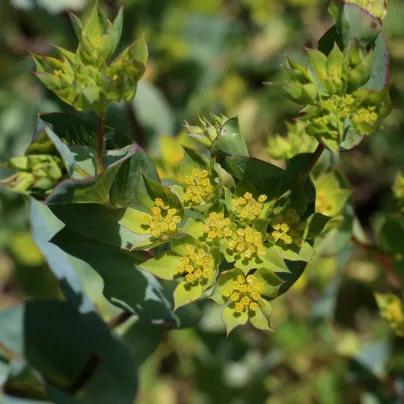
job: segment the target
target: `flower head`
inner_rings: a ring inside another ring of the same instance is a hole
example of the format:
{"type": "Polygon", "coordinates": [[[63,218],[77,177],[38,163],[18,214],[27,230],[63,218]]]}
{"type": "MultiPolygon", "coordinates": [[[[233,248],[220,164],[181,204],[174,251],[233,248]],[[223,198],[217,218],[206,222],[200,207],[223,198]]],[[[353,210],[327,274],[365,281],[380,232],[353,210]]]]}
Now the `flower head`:
{"type": "Polygon", "coordinates": [[[272,232],[270,232],[269,237],[270,240],[277,244],[280,242],[283,246],[287,246],[293,244],[295,244],[300,247],[303,242],[302,238],[306,226],[306,222],[300,222],[300,218],[297,214],[295,209],[288,209],[288,210],[286,215],[277,215],[271,220],[272,232]]]}
{"type": "Polygon", "coordinates": [[[225,218],[223,213],[212,212],[204,222],[202,229],[204,235],[209,241],[213,241],[219,243],[222,238],[226,237],[231,237],[233,233],[231,229],[231,222],[230,218],[225,218]]]}
{"type": "Polygon", "coordinates": [[[147,214],[143,217],[148,223],[150,227],[150,232],[154,238],[158,238],[162,236],[167,235],[171,236],[175,234],[179,231],[178,225],[181,221],[181,217],[177,215],[178,211],[174,208],[170,208],[161,198],[156,198],[153,208],[151,209],[152,215],[147,214]]]}
{"type": "Polygon", "coordinates": [[[261,233],[249,226],[244,228],[240,227],[233,231],[227,245],[228,250],[236,254],[241,256],[246,259],[250,259],[254,256],[264,256],[266,253],[266,249],[263,244],[263,238],[261,233]]]}
{"type": "Polygon", "coordinates": [[[186,184],[188,185],[185,191],[184,198],[185,203],[189,205],[200,205],[208,202],[213,199],[214,195],[214,187],[211,183],[209,176],[208,170],[201,170],[195,167],[192,171],[192,176],[186,177],[185,180],[186,184]]]}
{"type": "Polygon", "coordinates": [[[256,312],[259,307],[258,303],[261,298],[261,293],[264,288],[264,284],[262,281],[258,281],[254,275],[249,275],[246,277],[240,273],[232,283],[231,290],[226,291],[223,295],[223,299],[233,302],[235,305],[234,311],[237,313],[242,313],[247,311],[256,312]]]}
{"type": "Polygon", "coordinates": [[[189,284],[193,285],[198,284],[205,281],[206,282],[210,277],[212,273],[214,264],[214,259],[212,255],[208,253],[203,249],[199,248],[199,249],[192,245],[187,245],[185,254],[180,260],[181,265],[177,266],[177,272],[179,276],[185,276],[185,281],[189,284]]]}
{"type": "Polygon", "coordinates": [[[258,200],[255,199],[251,193],[247,192],[241,197],[232,199],[232,205],[236,214],[239,219],[246,221],[253,221],[258,218],[261,214],[264,206],[263,203],[267,200],[267,196],[263,194],[258,197],[258,200]]]}

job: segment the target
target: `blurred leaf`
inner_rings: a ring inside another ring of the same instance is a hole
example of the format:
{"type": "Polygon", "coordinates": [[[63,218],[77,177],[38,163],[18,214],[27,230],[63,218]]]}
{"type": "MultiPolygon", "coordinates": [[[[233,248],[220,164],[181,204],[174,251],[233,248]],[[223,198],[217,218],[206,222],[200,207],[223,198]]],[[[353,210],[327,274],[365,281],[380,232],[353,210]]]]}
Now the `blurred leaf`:
{"type": "Polygon", "coordinates": [[[113,336],[97,314],[93,313],[79,314],[69,302],[30,302],[22,306],[16,307],[4,313],[0,313],[0,323],[4,324],[7,320],[11,313],[17,326],[14,334],[5,333],[7,327],[0,326],[0,339],[7,346],[11,345],[16,354],[26,357],[29,364],[40,372],[50,386],[49,394],[53,398],[53,389],[64,391],[66,398],[80,391],[80,396],[70,402],[85,403],[97,402],[102,403],[108,403],[118,400],[123,403],[132,403],[136,394],[137,378],[128,348],[113,336]]]}
{"type": "Polygon", "coordinates": [[[63,228],[64,224],[52,214],[51,210],[45,205],[35,200],[31,199],[30,210],[30,222],[34,241],[45,257],[50,268],[55,275],[59,282],[60,287],[66,298],[74,304],[81,311],[85,312],[94,310],[94,306],[85,293],[81,282],[75,270],[78,267],[83,265],[80,261],[62,251],[63,250],[48,241],[63,228]]]}

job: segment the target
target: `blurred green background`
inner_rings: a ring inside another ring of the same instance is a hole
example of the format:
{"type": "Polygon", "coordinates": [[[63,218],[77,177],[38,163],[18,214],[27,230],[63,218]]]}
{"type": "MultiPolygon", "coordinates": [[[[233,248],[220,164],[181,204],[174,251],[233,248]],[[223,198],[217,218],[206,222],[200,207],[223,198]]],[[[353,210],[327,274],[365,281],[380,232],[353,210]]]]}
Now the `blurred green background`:
{"type": "MultiPolygon", "coordinates": [[[[132,348],[140,364],[141,385],[137,402],[143,404],[223,404],[260,403],[275,404],[404,403],[404,343],[380,317],[374,297],[374,291],[386,291],[394,281],[386,275],[386,268],[370,253],[351,244],[348,237],[336,255],[324,248],[291,291],[274,302],[273,326],[277,332],[269,335],[247,327],[235,330],[227,339],[215,306],[206,301],[202,320],[196,329],[177,331],[156,330],[156,340],[162,332],[165,336],[154,353],[144,362],[150,341],[132,348]]],[[[312,47],[331,25],[325,0],[99,0],[100,4],[112,18],[121,4],[125,6],[122,48],[145,31],[150,53],[150,63],[133,102],[134,117],[124,105],[114,105],[108,112],[107,123],[124,132],[145,147],[158,162],[162,177],[173,176],[181,157],[180,148],[184,121],[195,125],[199,116],[208,116],[210,112],[231,116],[238,115],[252,156],[274,162],[268,149],[269,138],[287,131],[286,123],[293,119],[297,108],[266,88],[262,82],[283,80],[282,65],[287,55],[299,62],[305,59],[304,47],[312,47]]],[[[84,19],[93,5],[92,0],[0,0],[0,162],[23,153],[33,133],[38,113],[71,110],[43,87],[31,73],[33,66],[29,53],[52,54],[52,44],[72,49],[76,48],[76,40],[64,9],[79,13],[84,19]]],[[[370,239],[374,239],[380,219],[394,208],[391,188],[396,172],[404,169],[404,1],[389,0],[389,14],[384,21],[392,56],[391,71],[393,110],[382,131],[365,139],[359,147],[343,154],[339,162],[352,187],[353,208],[364,231],[370,239]]],[[[0,188],[0,310],[5,310],[26,298],[45,297],[40,291],[46,282],[54,281],[41,255],[31,239],[28,220],[28,201],[23,197],[0,188]]],[[[118,312],[103,298],[101,280],[87,269],[78,271],[89,294],[106,320],[118,312]]]]}

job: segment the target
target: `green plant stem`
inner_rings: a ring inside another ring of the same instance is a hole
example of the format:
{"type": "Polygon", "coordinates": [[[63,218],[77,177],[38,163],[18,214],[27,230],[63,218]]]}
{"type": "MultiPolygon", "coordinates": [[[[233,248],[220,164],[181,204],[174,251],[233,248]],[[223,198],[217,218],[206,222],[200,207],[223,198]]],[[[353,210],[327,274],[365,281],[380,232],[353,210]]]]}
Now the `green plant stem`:
{"type": "Polygon", "coordinates": [[[325,148],[320,142],[317,147],[312,156],[312,158],[309,164],[306,168],[300,175],[299,177],[301,180],[305,180],[309,175],[311,171],[321,156],[325,148]]]}
{"type": "Polygon", "coordinates": [[[103,172],[104,168],[104,116],[100,115],[98,119],[97,143],[97,174],[99,174],[103,172]]]}

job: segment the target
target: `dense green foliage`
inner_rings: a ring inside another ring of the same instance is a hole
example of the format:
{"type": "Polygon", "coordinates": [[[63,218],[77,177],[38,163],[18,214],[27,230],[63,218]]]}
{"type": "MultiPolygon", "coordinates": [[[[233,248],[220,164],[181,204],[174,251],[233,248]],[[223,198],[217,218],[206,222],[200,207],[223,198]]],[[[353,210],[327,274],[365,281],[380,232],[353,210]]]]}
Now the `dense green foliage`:
{"type": "Polygon", "coordinates": [[[385,33],[390,21],[384,1],[330,1],[328,6],[318,1],[288,1],[284,6],[258,1],[127,2],[125,13],[114,1],[94,5],[65,1],[63,6],[84,8],[87,16],[82,20],[71,12],[59,15],[58,2],[27,2],[5,3],[2,10],[18,14],[4,25],[4,104],[0,105],[0,123],[4,144],[1,194],[0,267],[4,290],[0,290],[0,379],[3,402],[108,403],[154,402],[331,403],[398,403],[402,398],[402,337],[404,333],[402,237],[404,231],[400,128],[400,84],[391,86],[391,67],[401,62],[385,33]],[[15,50],[22,34],[30,45],[37,80],[27,75],[26,49],[15,50]],[[370,192],[355,185],[357,175],[381,194],[375,209],[370,192]],[[310,26],[311,48],[299,33],[310,26]],[[281,72],[278,61],[285,48],[289,55],[281,72]],[[55,45],[36,43],[46,33],[55,45]],[[27,120],[40,109],[34,129],[27,120]],[[41,93],[39,103],[28,95],[41,93]]]}

